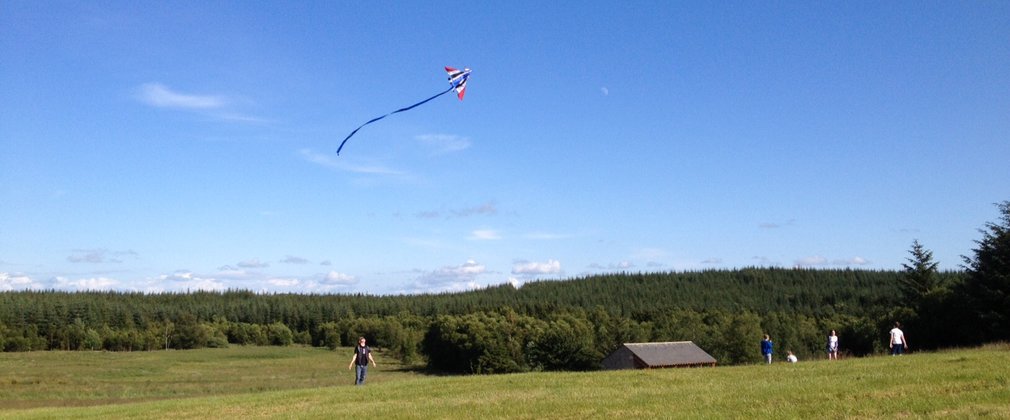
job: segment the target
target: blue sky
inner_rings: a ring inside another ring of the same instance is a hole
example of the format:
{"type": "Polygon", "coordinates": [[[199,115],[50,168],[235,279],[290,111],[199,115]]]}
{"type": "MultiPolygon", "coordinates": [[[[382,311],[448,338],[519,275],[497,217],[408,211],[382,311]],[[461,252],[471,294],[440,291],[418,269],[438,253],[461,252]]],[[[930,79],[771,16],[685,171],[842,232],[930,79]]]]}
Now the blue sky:
{"type": "Polygon", "coordinates": [[[957,269],[987,222],[999,219],[994,203],[1010,199],[1010,3],[997,1],[945,2],[494,2],[460,5],[430,2],[48,2],[14,0],[0,5],[0,290],[28,289],[162,291],[243,289],[266,292],[386,294],[455,291],[499,284],[617,272],[685,271],[756,266],[900,270],[914,239],[933,251],[941,269],[957,269]],[[445,65],[474,69],[464,102],[448,95],[363,128],[338,157],[334,152],[345,135],[365,121],[446,90],[445,65]]]}

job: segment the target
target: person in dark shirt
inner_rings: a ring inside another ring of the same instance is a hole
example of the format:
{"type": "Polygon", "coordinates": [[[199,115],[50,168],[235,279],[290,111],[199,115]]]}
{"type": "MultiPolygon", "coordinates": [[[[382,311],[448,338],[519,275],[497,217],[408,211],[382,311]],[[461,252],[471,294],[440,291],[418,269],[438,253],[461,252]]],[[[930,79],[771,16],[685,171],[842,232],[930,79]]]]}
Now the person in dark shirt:
{"type": "Polygon", "coordinates": [[[371,362],[372,366],[377,366],[372,356],[370,348],[366,344],[366,339],[363,337],[359,337],[358,343],[355,347],[354,355],[348,367],[348,370],[355,366],[355,385],[364,385],[369,362],[371,362]]]}

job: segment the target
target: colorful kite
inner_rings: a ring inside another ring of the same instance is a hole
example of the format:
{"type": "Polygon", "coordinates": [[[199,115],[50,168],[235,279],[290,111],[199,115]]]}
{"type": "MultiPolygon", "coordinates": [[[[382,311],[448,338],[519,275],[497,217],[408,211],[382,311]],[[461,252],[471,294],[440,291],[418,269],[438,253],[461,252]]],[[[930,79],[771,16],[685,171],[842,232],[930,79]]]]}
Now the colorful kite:
{"type": "Polygon", "coordinates": [[[450,85],[449,89],[415,104],[386,114],[375,118],[366,122],[351,132],[341,143],[336,153],[339,155],[346,142],[358,131],[364,126],[384,118],[390,115],[412,109],[451,91],[455,90],[460,101],[464,99],[466,84],[471,73],[471,69],[467,68],[460,70],[450,67],[445,67],[450,85]]]}

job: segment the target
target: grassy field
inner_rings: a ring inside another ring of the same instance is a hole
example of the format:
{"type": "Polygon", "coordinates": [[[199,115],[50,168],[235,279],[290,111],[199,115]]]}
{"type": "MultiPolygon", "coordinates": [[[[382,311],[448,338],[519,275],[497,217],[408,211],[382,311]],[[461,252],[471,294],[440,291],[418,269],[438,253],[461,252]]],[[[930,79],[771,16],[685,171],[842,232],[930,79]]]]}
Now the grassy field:
{"type": "Polygon", "coordinates": [[[379,368],[370,370],[369,384],[354,388],[348,367],[350,349],[336,352],[312,348],[238,347],[200,350],[121,353],[85,352],[0,353],[0,418],[344,418],[352,416],[381,416],[387,418],[608,418],[621,415],[636,418],[772,418],[789,418],[833,416],[864,418],[901,417],[1010,418],[1010,345],[1002,344],[975,349],[830,361],[803,361],[799,363],[711,368],[575,373],[536,373],[487,376],[428,376],[396,364],[386,364],[378,354],[379,368]]]}

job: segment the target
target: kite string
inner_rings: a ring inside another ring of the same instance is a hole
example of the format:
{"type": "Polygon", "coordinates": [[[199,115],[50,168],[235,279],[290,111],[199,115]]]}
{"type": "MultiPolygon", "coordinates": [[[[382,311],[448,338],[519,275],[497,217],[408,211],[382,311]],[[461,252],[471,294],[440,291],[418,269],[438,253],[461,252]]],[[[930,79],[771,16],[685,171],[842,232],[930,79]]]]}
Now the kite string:
{"type": "Polygon", "coordinates": [[[432,100],[453,90],[455,86],[450,86],[450,88],[422,101],[407,107],[399,109],[378,117],[372,119],[366,122],[351,132],[341,143],[336,153],[339,157],[339,155],[346,142],[358,131],[365,126],[393,114],[409,110],[432,100]]]}

